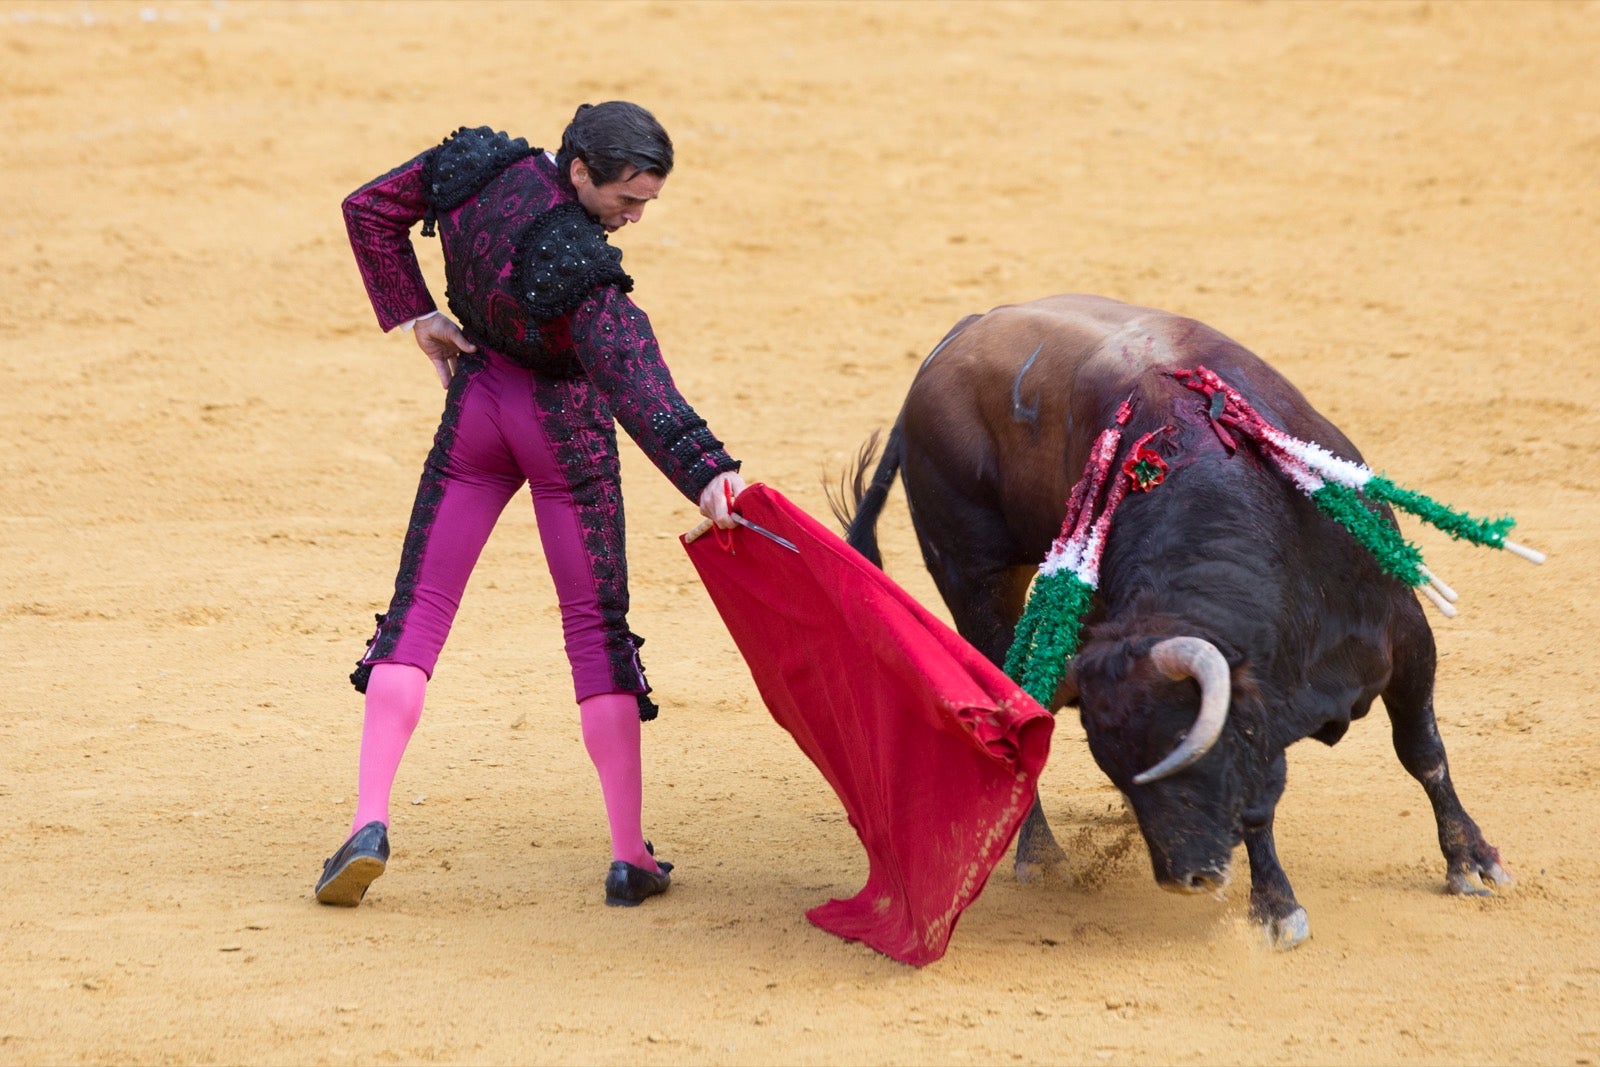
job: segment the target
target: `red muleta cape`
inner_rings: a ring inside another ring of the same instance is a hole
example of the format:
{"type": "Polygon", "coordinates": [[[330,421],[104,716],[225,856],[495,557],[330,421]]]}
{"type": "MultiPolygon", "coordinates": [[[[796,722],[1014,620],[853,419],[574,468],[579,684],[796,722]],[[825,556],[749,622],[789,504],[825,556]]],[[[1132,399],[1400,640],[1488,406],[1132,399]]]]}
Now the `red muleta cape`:
{"type": "Polygon", "coordinates": [[[747,528],[711,532],[684,546],[744,657],[768,709],[834,788],[869,857],[868,882],[854,898],[830,901],[806,913],[818,927],[918,967],[942,957],[961,911],[976,899],[1031,807],[1036,781],[1047,757],[1053,718],[1007,676],[838,537],[774,490],[755,484],[738,497],[736,512],[796,544],[796,553],[747,528]]]}

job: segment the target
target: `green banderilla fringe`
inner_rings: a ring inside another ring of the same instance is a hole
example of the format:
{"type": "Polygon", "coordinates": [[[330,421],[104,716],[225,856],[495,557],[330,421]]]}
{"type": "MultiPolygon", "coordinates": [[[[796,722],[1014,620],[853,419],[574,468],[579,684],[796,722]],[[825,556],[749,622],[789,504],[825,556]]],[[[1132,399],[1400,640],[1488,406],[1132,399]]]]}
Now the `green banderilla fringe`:
{"type": "Polygon", "coordinates": [[[1382,501],[1412,514],[1456,539],[1463,539],[1475,544],[1499,548],[1503,545],[1506,536],[1515,524],[1515,520],[1508,516],[1492,520],[1481,520],[1452,508],[1420,493],[1401,487],[1381,476],[1374,476],[1363,488],[1364,494],[1372,499],[1382,501]]]}
{"type": "Polygon", "coordinates": [[[1040,576],[1035,582],[1006,658],[1005,672],[1042,706],[1048,709],[1066,671],[1068,661],[1078,651],[1083,619],[1091,606],[1094,590],[1070,570],[1064,569],[1051,575],[1040,576]]]}
{"type": "Polygon", "coordinates": [[[1413,587],[1421,585],[1426,580],[1421,570],[1422,560],[1420,551],[1402,537],[1398,530],[1372,509],[1356,489],[1329,481],[1311,495],[1311,499],[1323,513],[1346,528],[1368,551],[1384,571],[1413,587]]]}

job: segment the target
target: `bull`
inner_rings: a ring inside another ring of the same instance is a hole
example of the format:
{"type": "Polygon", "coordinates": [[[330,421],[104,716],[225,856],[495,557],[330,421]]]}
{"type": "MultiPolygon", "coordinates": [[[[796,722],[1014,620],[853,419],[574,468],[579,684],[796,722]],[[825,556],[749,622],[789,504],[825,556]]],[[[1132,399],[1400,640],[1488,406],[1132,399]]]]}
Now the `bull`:
{"type": "MultiPolygon", "coordinates": [[[[854,471],[852,502],[835,503],[850,544],[881,568],[875,526],[898,471],[923,558],[959,632],[992,661],[1003,666],[1035,572],[1061,529],[1069,498],[1100,431],[1122,417],[1126,434],[1150,441],[1166,470],[1158,490],[1127,495],[1104,544],[1097,591],[1051,707],[1077,706],[1093,759],[1127,799],[1146,843],[1157,883],[1179,893],[1217,892],[1229,882],[1232,853],[1243,842],[1251,876],[1249,915],[1275,947],[1290,948],[1309,937],[1310,925],[1276,853],[1273,814],[1286,782],[1286,748],[1307,737],[1332,745],[1382,696],[1400,764],[1420,783],[1433,808],[1450,893],[1488,896],[1513,881],[1456,794],[1433,709],[1436,645],[1418,597],[1249,446],[1222,431],[1174,371],[1204,365],[1229,384],[1269,422],[1334,454],[1359,461],[1356,447],[1285,378],[1232,339],[1191,318],[1094,296],[1064,294],[966,317],[951,330],[921,365],[869,482],[876,440],[865,446],[854,471]]],[[[1014,868],[1024,882],[1065,859],[1036,796],[1018,838],[1014,868]]]]}

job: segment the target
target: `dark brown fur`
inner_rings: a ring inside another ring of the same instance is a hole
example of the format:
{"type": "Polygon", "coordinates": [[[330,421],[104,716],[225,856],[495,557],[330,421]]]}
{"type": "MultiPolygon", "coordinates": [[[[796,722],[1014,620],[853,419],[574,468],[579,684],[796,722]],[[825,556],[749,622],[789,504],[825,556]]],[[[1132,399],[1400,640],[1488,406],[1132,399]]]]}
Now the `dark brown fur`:
{"type": "MultiPolygon", "coordinates": [[[[1169,373],[1202,364],[1217,372],[1277,426],[1350,459],[1360,454],[1287,380],[1236,342],[1192,319],[1092,296],[1059,296],[967,317],[950,332],[920,368],[870,483],[862,482],[871,450],[857,464],[849,543],[881,566],[874,528],[895,475],[900,472],[924,560],[961,633],[994,662],[1003,663],[1032,577],[1060,529],[1067,499],[1096,437],[1127,398],[1135,405],[1124,440],[1171,425],[1160,446],[1171,468],[1165,483],[1148,493],[1130,494],[1109,536],[1095,609],[1056,704],[1077,704],[1095,760],[1131,801],[1150,850],[1156,878],[1169,887],[1196,892],[1225,882],[1233,847],[1243,841],[1252,867],[1252,913],[1280,946],[1299,943],[1309,928],[1275,853],[1271,818],[1285,781],[1285,748],[1306,736],[1333,744],[1380,694],[1392,721],[1396,753],[1432,800],[1452,891],[1467,892],[1509,880],[1453,790],[1432,707],[1435,651],[1430,627],[1413,592],[1380,571],[1361,546],[1248,448],[1229,450],[1204,416],[1204,402],[1169,373]],[[1172,635],[1204,637],[1224,653],[1233,675],[1233,699],[1225,733],[1207,756],[1173,777],[1137,786],[1131,778],[1168,753],[1193,720],[1199,695],[1193,683],[1165,680],[1144,659],[1153,644],[1172,635]]],[[[1018,841],[1017,872],[1024,878],[1063,858],[1037,801],[1018,841]]]]}

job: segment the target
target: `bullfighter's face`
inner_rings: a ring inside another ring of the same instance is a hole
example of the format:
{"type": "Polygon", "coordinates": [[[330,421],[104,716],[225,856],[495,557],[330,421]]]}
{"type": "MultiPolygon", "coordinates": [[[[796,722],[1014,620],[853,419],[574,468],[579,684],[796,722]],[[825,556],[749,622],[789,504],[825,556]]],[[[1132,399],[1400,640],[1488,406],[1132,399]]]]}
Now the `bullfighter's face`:
{"type": "Polygon", "coordinates": [[[617,180],[597,185],[588,167],[582,159],[574,159],[571,164],[570,177],[580,203],[589,214],[601,222],[608,232],[615,232],[628,223],[640,221],[646,205],[659,195],[666,179],[660,175],[626,166],[617,180]]]}

